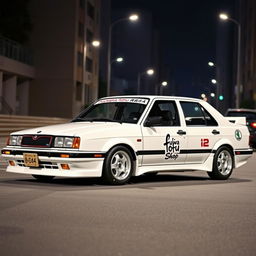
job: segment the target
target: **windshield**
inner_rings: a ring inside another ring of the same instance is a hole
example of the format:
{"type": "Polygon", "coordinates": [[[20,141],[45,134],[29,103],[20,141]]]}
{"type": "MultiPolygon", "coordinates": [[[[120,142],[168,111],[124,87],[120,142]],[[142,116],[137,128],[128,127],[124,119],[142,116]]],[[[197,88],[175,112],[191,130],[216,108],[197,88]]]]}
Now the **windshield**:
{"type": "MultiPolygon", "coordinates": [[[[71,122],[94,121],[102,121],[126,123],[137,123],[141,116],[147,104],[148,100],[137,103],[138,101],[133,102],[130,98],[127,102],[124,97],[122,100],[115,99],[106,101],[107,100],[101,100],[97,102],[88,109],[84,111],[76,118],[71,122]]],[[[144,99],[137,99],[140,100],[146,100],[144,99]]]]}

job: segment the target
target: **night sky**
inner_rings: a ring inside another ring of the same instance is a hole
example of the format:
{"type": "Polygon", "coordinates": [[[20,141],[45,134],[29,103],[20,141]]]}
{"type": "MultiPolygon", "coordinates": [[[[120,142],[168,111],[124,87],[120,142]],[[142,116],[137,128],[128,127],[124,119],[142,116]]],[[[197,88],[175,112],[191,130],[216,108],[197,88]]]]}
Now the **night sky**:
{"type": "Polygon", "coordinates": [[[164,50],[164,63],[170,66],[170,75],[176,86],[176,95],[198,97],[204,87],[210,86],[210,80],[215,77],[214,71],[207,66],[208,61],[215,61],[216,55],[216,32],[218,20],[218,12],[225,11],[231,15],[235,15],[235,0],[145,0],[112,0],[112,8],[144,9],[151,11],[155,20],[155,24],[161,32],[162,42],[161,46],[164,50]]]}

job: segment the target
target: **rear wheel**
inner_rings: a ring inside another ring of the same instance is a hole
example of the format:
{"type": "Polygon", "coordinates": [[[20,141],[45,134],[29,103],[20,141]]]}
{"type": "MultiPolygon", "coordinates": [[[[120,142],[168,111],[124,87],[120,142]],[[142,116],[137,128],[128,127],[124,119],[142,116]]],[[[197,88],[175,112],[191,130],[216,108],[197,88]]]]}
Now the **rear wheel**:
{"type": "Polygon", "coordinates": [[[125,184],[129,180],[132,175],[132,173],[134,168],[134,164],[133,159],[131,153],[126,147],[120,146],[115,146],[117,147],[112,148],[108,154],[105,160],[103,170],[103,180],[109,184],[116,185],[120,185],[125,184]]]}
{"type": "Polygon", "coordinates": [[[223,180],[228,179],[232,173],[233,169],[234,162],[233,158],[233,154],[231,150],[227,147],[223,146],[224,147],[219,148],[216,153],[214,157],[213,163],[213,167],[212,172],[208,172],[209,177],[213,178],[211,179],[223,180]]]}
{"type": "Polygon", "coordinates": [[[33,177],[39,181],[44,182],[48,182],[53,181],[51,180],[55,177],[53,176],[51,176],[37,175],[32,175],[33,177]]]}

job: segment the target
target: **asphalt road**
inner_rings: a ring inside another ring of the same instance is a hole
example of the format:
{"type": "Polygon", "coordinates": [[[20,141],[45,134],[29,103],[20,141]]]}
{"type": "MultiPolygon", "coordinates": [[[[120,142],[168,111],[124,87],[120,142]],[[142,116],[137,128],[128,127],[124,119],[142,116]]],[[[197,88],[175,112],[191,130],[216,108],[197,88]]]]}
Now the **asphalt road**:
{"type": "Polygon", "coordinates": [[[130,184],[117,187],[101,185],[98,179],[57,179],[47,184],[37,182],[29,176],[6,174],[2,168],[0,172],[0,252],[1,256],[22,255],[69,255],[97,255],[108,256],[143,255],[147,256],[170,255],[198,256],[225,255],[256,255],[256,153],[247,164],[234,172],[231,179],[227,181],[215,181],[209,180],[206,174],[201,172],[179,173],[171,173],[158,175],[155,179],[142,177],[133,179],[130,184]]]}

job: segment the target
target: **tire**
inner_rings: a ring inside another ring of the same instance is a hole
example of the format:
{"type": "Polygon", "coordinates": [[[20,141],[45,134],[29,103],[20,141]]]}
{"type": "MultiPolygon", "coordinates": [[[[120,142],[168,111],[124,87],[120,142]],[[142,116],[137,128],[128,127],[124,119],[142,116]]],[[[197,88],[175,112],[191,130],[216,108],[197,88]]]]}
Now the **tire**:
{"type": "Polygon", "coordinates": [[[38,175],[32,175],[34,178],[41,182],[49,182],[53,180],[54,176],[50,176],[38,175]]]}
{"type": "Polygon", "coordinates": [[[225,180],[229,178],[232,173],[234,165],[234,160],[233,153],[228,147],[222,146],[224,147],[220,147],[216,152],[214,156],[212,172],[208,172],[209,177],[216,180],[225,180]]]}
{"type": "Polygon", "coordinates": [[[128,182],[130,178],[132,175],[134,168],[134,163],[131,152],[125,147],[123,146],[116,146],[110,150],[105,159],[103,167],[103,172],[102,177],[104,182],[108,184],[115,185],[122,185],[128,182]]]}

